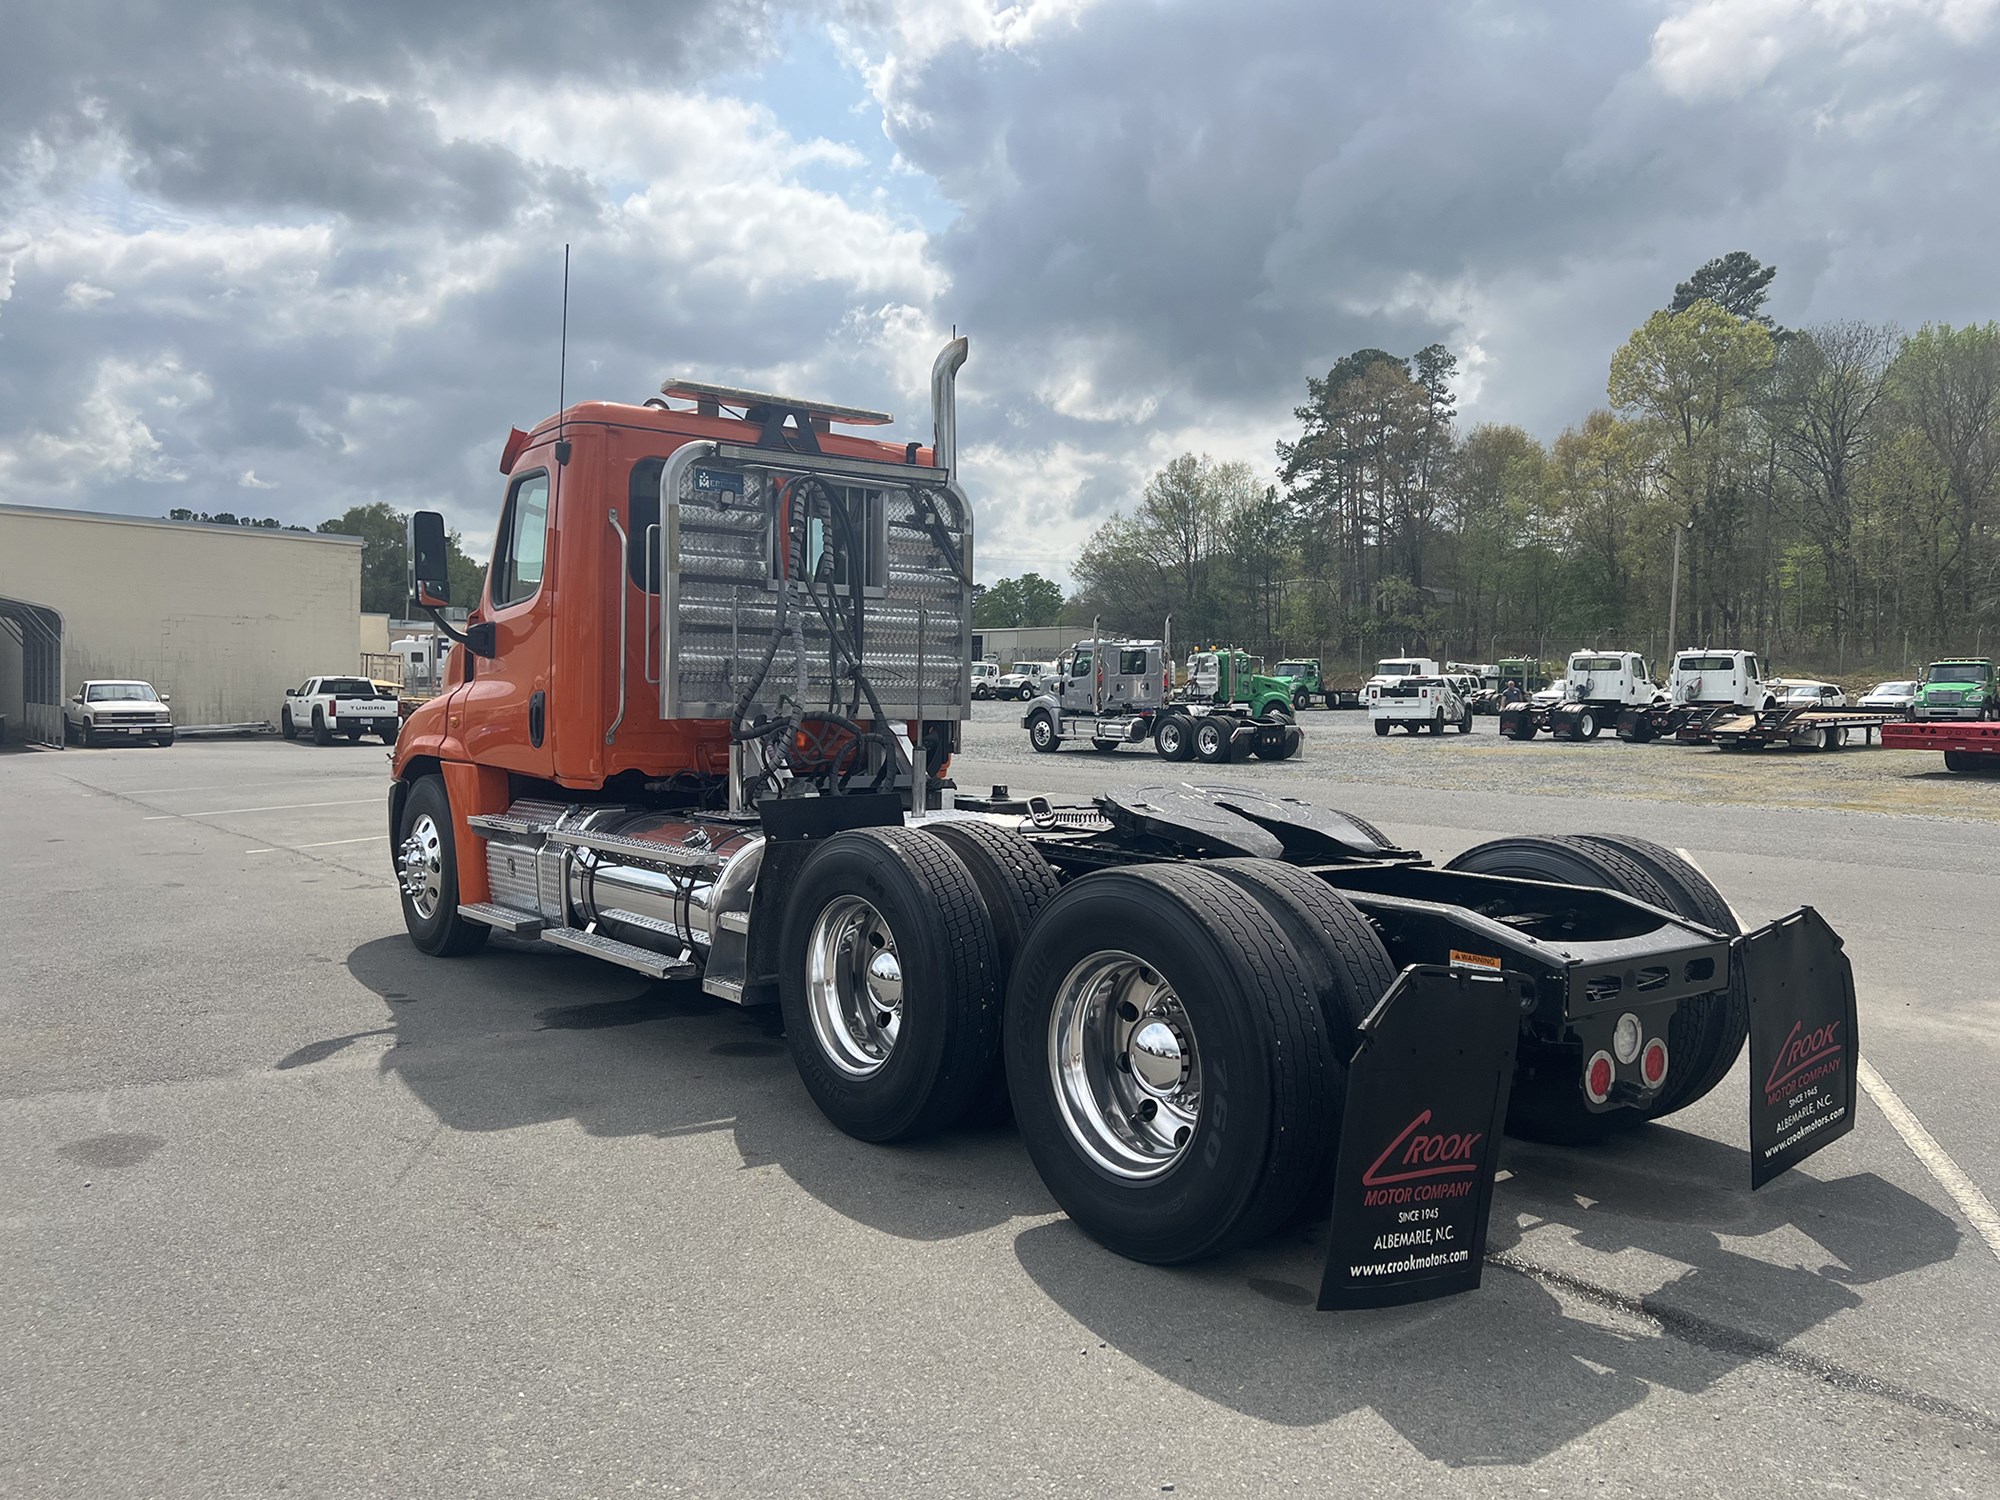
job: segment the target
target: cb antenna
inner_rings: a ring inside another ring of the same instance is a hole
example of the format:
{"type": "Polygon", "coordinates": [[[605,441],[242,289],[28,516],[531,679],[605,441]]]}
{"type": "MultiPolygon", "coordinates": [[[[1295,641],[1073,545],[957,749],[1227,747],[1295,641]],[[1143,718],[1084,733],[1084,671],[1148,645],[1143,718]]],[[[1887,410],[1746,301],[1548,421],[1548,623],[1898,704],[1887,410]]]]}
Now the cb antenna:
{"type": "Polygon", "coordinates": [[[570,245],[566,242],[564,248],[564,258],[559,351],[559,385],[558,428],[555,456],[558,466],[566,466],[570,455],[570,448],[564,437],[564,415],[566,404],[567,317],[569,290],[570,245]]]}

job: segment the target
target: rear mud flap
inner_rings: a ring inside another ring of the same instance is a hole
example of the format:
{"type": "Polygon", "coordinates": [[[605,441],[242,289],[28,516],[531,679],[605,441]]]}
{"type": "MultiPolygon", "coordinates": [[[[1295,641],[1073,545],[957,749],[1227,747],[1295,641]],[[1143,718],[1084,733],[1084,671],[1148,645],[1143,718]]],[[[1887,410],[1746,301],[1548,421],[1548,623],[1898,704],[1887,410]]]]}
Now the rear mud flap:
{"type": "Polygon", "coordinates": [[[1643,709],[1625,709],[1620,712],[1616,721],[1615,734],[1618,739],[1633,743],[1648,743],[1654,738],[1654,726],[1651,711],[1643,709]]]}
{"type": "Polygon", "coordinates": [[[1857,1004],[1851,966],[1839,938],[1813,908],[1806,907],[1736,940],[1731,962],[1742,965],[1749,998],[1751,1186],[1755,1190],[1853,1129],[1857,1096],[1857,1004]]]}
{"type": "Polygon", "coordinates": [[[1457,971],[1437,965],[1406,968],[1360,1027],[1362,1041],[1350,1068],[1334,1196],[1330,1245],[1318,1303],[1321,1310],[1370,1308],[1404,1304],[1473,1289],[1480,1284],[1490,1206],[1522,1012],[1532,993],[1526,981],[1512,974],[1457,971]]]}

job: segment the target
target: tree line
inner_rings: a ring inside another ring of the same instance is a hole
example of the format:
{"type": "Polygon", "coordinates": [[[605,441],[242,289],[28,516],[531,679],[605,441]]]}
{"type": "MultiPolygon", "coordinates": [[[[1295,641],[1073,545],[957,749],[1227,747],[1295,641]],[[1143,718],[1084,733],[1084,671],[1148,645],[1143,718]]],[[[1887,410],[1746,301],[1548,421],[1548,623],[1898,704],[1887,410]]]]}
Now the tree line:
{"type": "Polygon", "coordinates": [[[1999,644],[2000,324],[1901,329],[1851,320],[1783,330],[1763,310],[1775,271],[1740,250],[1704,266],[1612,356],[1604,404],[1546,445],[1517,426],[1458,422],[1453,353],[1436,343],[1406,358],[1372,347],[1349,354],[1308,385],[1271,475],[1189,454],[1169,463],[1081,549],[1065,617],[1153,635],[1171,612],[1177,642],[1202,637],[1263,651],[1362,662],[1385,650],[1494,659],[1596,646],[1663,652],[1669,644],[1752,647],[1798,671],[1899,667],[1938,653],[1989,653],[1999,644]]]}

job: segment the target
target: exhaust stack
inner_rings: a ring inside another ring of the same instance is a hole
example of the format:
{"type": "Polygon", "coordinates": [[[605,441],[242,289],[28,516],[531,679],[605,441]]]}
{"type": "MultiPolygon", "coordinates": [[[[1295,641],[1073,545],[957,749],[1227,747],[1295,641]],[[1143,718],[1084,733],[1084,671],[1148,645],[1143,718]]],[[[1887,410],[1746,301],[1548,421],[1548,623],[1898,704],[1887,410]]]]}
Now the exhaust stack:
{"type": "Polygon", "coordinates": [[[948,481],[955,479],[956,453],[955,377],[968,355],[968,338],[960,335],[946,344],[934,362],[931,385],[934,420],[933,458],[935,466],[946,473],[948,481]]]}

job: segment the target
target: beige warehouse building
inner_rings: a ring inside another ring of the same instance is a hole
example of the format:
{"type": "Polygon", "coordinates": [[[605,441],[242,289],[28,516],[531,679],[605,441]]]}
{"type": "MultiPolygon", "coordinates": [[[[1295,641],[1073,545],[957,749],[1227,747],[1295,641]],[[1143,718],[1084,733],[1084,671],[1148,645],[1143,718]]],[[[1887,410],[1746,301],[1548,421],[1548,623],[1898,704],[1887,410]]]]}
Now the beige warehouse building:
{"type": "Polygon", "coordinates": [[[273,721],[285,689],[316,673],[354,671],[362,648],[360,598],[362,544],[358,538],[0,504],[0,712],[13,727],[35,723],[43,621],[61,617],[60,697],[88,678],[145,678],[173,699],[174,718],[181,726],[273,721]]]}

